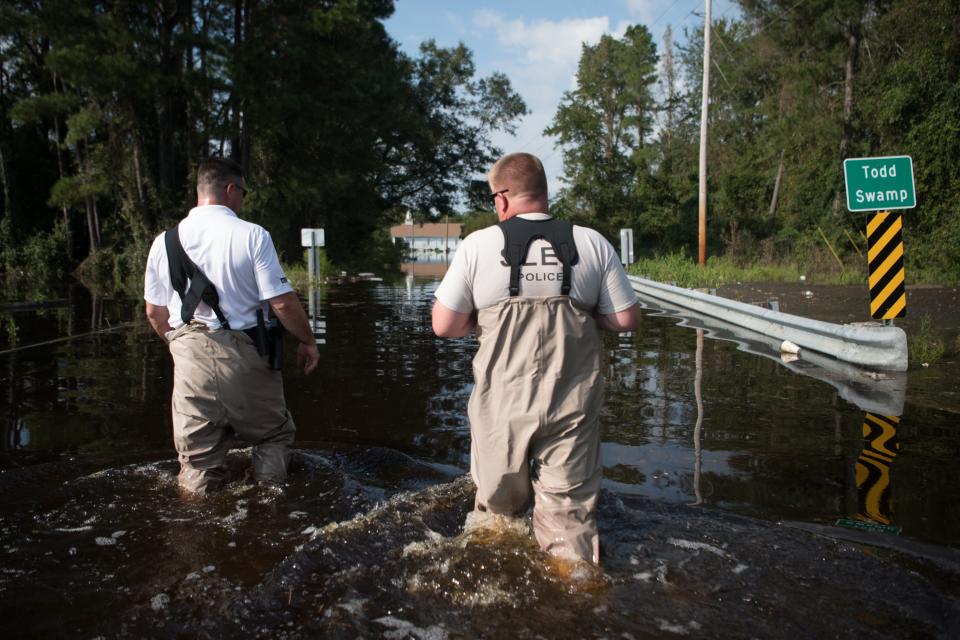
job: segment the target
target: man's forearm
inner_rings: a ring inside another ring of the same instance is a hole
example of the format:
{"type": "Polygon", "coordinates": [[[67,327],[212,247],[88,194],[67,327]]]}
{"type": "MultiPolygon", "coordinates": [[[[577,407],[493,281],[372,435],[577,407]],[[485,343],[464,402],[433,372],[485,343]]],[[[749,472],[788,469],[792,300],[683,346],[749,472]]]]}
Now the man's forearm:
{"type": "Polygon", "coordinates": [[[610,314],[603,315],[599,314],[595,316],[598,327],[603,330],[614,332],[622,332],[635,330],[639,324],[641,315],[639,305],[636,304],[624,310],[610,314]]]}
{"type": "Polygon", "coordinates": [[[272,309],[286,330],[304,344],[315,344],[315,338],[303,307],[295,293],[291,292],[268,300],[272,309]]]}
{"type": "Polygon", "coordinates": [[[169,312],[167,308],[146,303],[146,314],[148,321],[153,329],[161,338],[165,338],[165,334],[173,329],[169,324],[169,312]]]}
{"type": "Polygon", "coordinates": [[[437,300],[432,309],[432,328],[437,336],[451,338],[462,337],[466,335],[475,328],[477,320],[476,316],[476,312],[470,313],[460,313],[448,308],[437,300]]]}

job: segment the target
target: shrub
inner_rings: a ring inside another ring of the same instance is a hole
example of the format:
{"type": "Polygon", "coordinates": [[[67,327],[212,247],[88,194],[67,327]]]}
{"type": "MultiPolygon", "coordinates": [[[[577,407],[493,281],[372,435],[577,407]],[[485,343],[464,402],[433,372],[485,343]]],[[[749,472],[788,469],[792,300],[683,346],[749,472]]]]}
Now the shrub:
{"type": "Polygon", "coordinates": [[[941,359],[946,351],[944,338],[934,329],[932,318],[928,315],[924,315],[921,320],[919,329],[914,335],[910,336],[908,343],[909,357],[910,362],[915,365],[932,364],[941,359]]]}

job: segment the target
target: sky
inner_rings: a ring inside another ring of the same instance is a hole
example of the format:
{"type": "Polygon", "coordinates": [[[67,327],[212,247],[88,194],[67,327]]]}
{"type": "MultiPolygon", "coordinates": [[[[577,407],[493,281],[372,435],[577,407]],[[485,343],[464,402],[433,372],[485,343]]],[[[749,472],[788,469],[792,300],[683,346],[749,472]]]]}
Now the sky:
{"type": "MultiPolygon", "coordinates": [[[[561,187],[562,155],[554,139],[543,135],[543,131],[551,122],[564,92],[575,88],[575,77],[582,44],[595,44],[605,33],[619,38],[631,24],[646,24],[660,52],[665,27],[672,26],[674,42],[684,42],[684,29],[692,32],[703,23],[704,0],[529,0],[523,3],[497,0],[395,0],[395,14],[385,22],[386,30],[408,55],[416,56],[421,42],[432,38],[441,46],[450,47],[462,42],[472,51],[478,78],[499,71],[508,75],[514,89],[522,96],[530,112],[519,124],[514,136],[497,131],[492,141],[506,153],[524,151],[536,154],[544,163],[552,195],[561,187]]],[[[729,0],[712,0],[712,19],[738,17],[737,5],[729,0]]]]}

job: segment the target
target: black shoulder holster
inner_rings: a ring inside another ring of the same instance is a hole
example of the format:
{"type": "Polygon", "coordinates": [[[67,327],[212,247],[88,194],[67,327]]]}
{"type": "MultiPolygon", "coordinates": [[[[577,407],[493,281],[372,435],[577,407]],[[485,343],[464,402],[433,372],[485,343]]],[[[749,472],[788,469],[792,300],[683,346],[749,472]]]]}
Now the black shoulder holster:
{"type": "Polygon", "coordinates": [[[215,288],[208,278],[202,273],[185,252],[179,237],[178,225],[165,232],[165,243],[170,275],[171,284],[182,300],[181,319],[185,324],[190,322],[193,318],[197,307],[201,301],[207,304],[214,312],[222,327],[226,329],[231,329],[219,305],[219,296],[215,288]],[[190,283],[188,289],[186,281],[189,276],[190,283]]]}
{"type": "MultiPolygon", "coordinates": [[[[186,253],[181,243],[177,225],[165,232],[165,242],[171,282],[182,300],[181,317],[184,323],[189,323],[193,318],[197,307],[201,301],[207,304],[213,311],[224,329],[231,329],[219,305],[219,295],[212,283],[199,269],[186,253]],[[190,281],[188,288],[186,281],[188,277],[190,281]]],[[[283,362],[283,326],[275,317],[265,321],[262,309],[256,309],[257,325],[249,329],[243,330],[253,341],[255,347],[261,356],[267,356],[270,367],[276,370],[281,370],[283,362]]]]}
{"type": "Polygon", "coordinates": [[[518,217],[514,217],[498,224],[504,235],[504,248],[501,254],[511,269],[509,288],[511,297],[519,295],[520,268],[525,261],[532,241],[539,238],[547,240],[553,248],[563,267],[563,277],[561,289],[562,295],[569,295],[571,284],[571,267],[577,263],[579,258],[573,236],[573,225],[568,222],[554,219],[540,220],[530,220],[518,217]]]}

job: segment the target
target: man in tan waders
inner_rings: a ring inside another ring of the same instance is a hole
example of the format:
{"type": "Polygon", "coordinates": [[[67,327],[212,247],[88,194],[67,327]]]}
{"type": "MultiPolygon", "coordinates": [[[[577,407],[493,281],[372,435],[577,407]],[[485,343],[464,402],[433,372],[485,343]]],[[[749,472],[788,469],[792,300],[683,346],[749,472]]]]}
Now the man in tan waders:
{"type": "Polygon", "coordinates": [[[155,332],[167,341],[175,365],[172,404],[174,442],[181,465],[178,484],[189,491],[205,494],[220,488],[226,476],[225,458],[230,447],[239,440],[253,445],[253,476],[258,482],[279,483],[285,479],[289,456],[288,447],[293,441],[296,427],[285,405],[281,372],[270,365],[265,357],[263,308],[268,305],[285,328],[299,340],[297,359],[307,375],[317,367],[319,355],[305,312],[283,272],[270,236],[261,226],[237,218],[247,191],[241,166],[225,158],[209,158],[199,167],[197,179],[198,204],[174,229],[158,236],[151,247],[145,273],[146,315],[155,332]]]}
{"type": "Polygon", "coordinates": [[[637,300],[613,247],[597,231],[552,219],[548,212],[547,183],[542,163],[533,155],[521,153],[504,156],[490,169],[488,180],[500,224],[473,233],[462,242],[437,292],[432,317],[433,330],[440,337],[461,337],[475,328],[480,346],[473,362],[475,384],[468,406],[472,437],[471,472],[477,488],[475,511],[510,516],[523,515],[533,497],[533,527],[541,548],[558,556],[599,563],[599,540],[594,510],[601,480],[598,420],[604,395],[598,330],[625,331],[636,329],[640,318],[637,300]]]}

